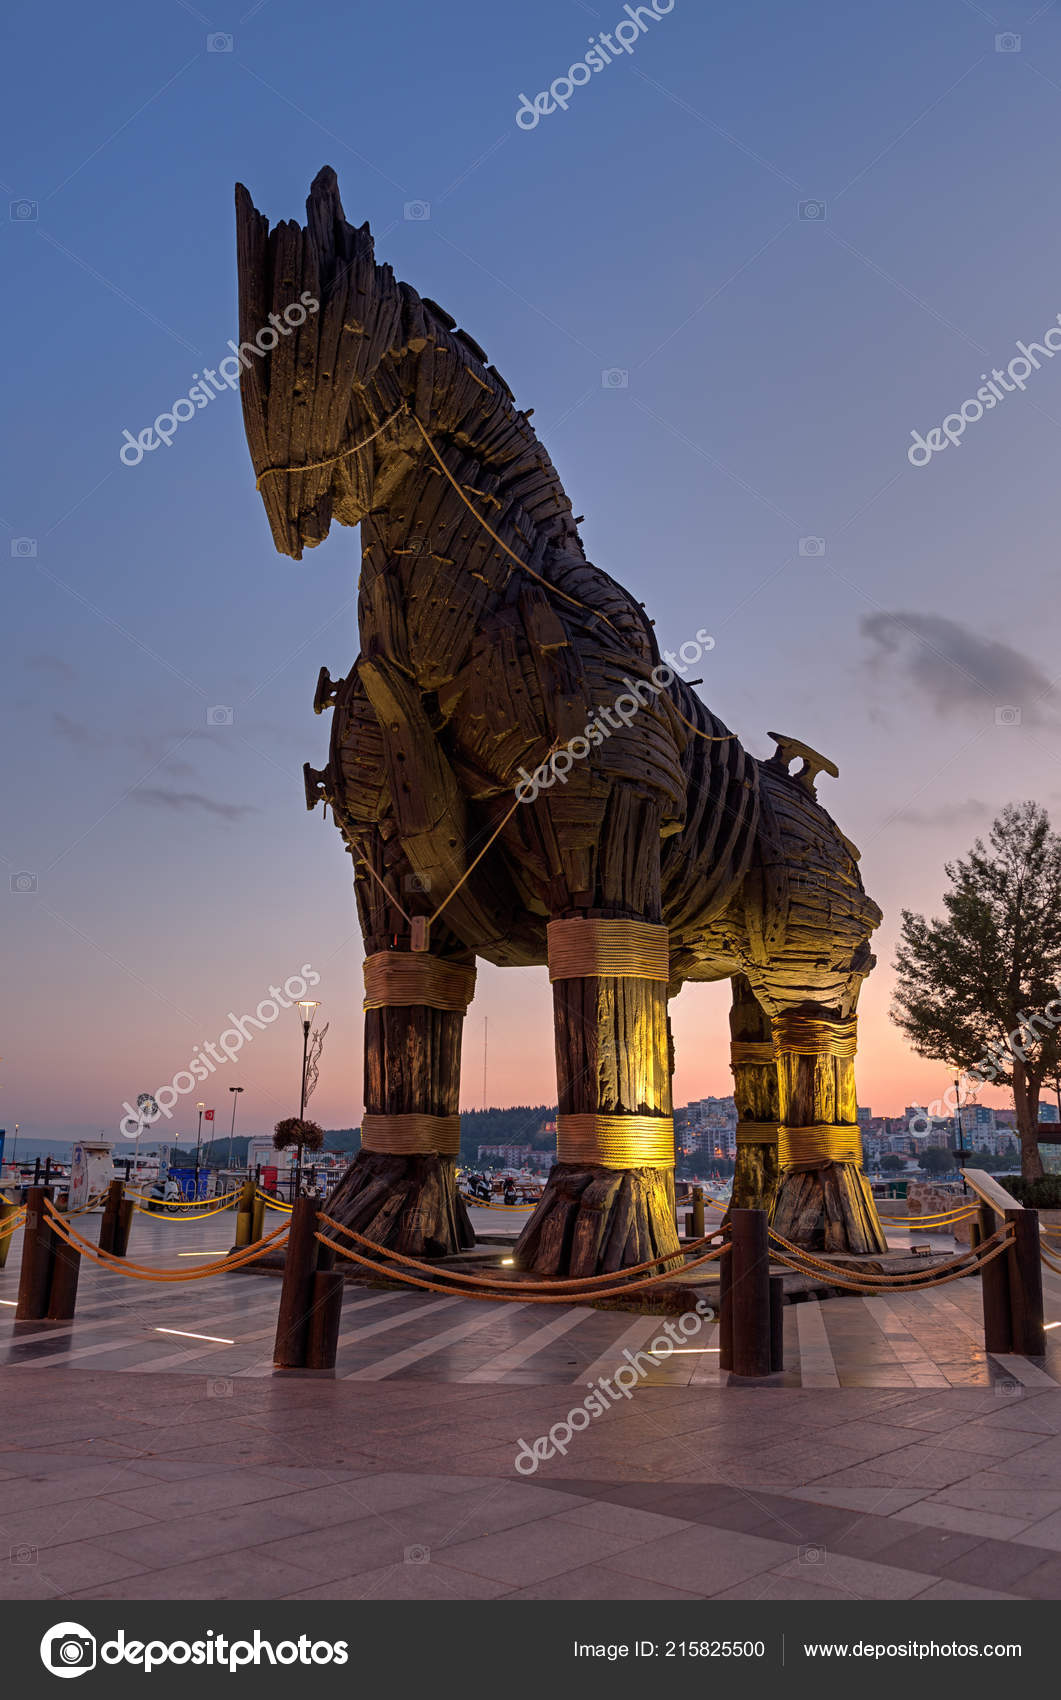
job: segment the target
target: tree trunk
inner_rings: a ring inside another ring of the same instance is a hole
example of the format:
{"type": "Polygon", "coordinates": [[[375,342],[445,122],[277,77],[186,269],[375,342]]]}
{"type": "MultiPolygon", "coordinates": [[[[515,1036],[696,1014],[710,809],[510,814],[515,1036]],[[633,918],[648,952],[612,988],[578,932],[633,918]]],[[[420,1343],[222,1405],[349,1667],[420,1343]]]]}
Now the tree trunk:
{"type": "Polygon", "coordinates": [[[1016,1057],[1013,1063],[1013,1076],[1014,1098],[1021,1157],[1021,1171],[1023,1179],[1030,1180],[1042,1178],[1044,1171],[1038,1137],[1038,1101],[1041,1081],[1016,1057]]]}

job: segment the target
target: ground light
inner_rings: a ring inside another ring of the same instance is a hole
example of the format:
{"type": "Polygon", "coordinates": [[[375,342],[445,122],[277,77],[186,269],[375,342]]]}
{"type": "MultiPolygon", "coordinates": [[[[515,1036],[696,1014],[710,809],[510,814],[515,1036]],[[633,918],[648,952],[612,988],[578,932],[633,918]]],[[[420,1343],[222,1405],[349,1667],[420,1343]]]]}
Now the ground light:
{"type": "Polygon", "coordinates": [[[193,1332],[162,1327],[157,1327],[153,1330],[168,1335],[172,1335],[215,1343],[234,1344],[235,1340],[224,1337],[217,1337],[193,1332]]]}

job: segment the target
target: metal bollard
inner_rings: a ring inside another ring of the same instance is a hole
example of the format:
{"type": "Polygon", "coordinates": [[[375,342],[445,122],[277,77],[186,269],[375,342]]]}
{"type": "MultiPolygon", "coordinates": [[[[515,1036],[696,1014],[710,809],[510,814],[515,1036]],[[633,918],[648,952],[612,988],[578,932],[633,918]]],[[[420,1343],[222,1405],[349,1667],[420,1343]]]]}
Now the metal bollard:
{"type": "Polygon", "coordinates": [[[250,1243],[256,1243],[264,1237],[266,1204],[264,1197],[255,1195],[251,1212],[250,1235],[250,1243]]]}
{"type": "Polygon", "coordinates": [[[82,1260],[80,1252],[65,1243],[54,1233],[54,1254],[46,1316],[48,1321],[65,1321],[73,1318],[75,1314],[78,1283],[82,1260]]]}
{"type": "Polygon", "coordinates": [[[704,1197],[703,1187],[695,1185],[692,1189],[692,1238],[704,1238],[705,1228],[704,1197]]]}
{"type": "Polygon", "coordinates": [[[309,1322],[317,1260],[317,1243],[315,1237],[317,1218],[316,1201],[306,1197],[296,1198],[290,1220],[274,1350],[274,1367],[279,1368],[305,1368],[309,1322]]]}
{"type": "Polygon", "coordinates": [[[771,1373],[770,1306],[768,1230],[765,1210],[731,1209],[732,1249],[731,1257],[732,1267],[729,1299],[732,1316],[732,1372],[743,1377],[760,1378],[771,1373]]]}
{"type": "Polygon", "coordinates": [[[123,1185],[119,1179],[114,1179],[109,1186],[100,1225],[98,1244],[100,1250],[119,1255],[116,1251],[116,1242],[118,1238],[121,1209],[124,1193],[123,1185]]]}
{"type": "Polygon", "coordinates": [[[719,1355],[720,1369],[727,1372],[732,1371],[733,1343],[731,1291],[732,1293],[732,1242],[719,1260],[719,1279],[720,1287],[719,1310],[719,1355]]]}
{"type": "MultiPolygon", "coordinates": [[[[1012,1316],[1011,1318],[1009,1254],[996,1257],[981,1270],[985,1351],[996,1354],[1009,1354],[1013,1349],[1012,1316]]],[[[995,1234],[999,1223],[992,1208],[985,1204],[980,1204],[978,1222],[981,1241],[995,1234]]]]}
{"type": "Polygon", "coordinates": [[[53,1197],[51,1187],[33,1186],[28,1191],[20,1276],[16,1307],[15,1321],[42,1320],[47,1312],[55,1247],[55,1237],[45,1220],[44,1203],[53,1197]]]}
{"type": "Polygon", "coordinates": [[[312,1291],[312,1308],[308,1331],[305,1363],[307,1368],[318,1370],[332,1370],[335,1366],[345,1283],[343,1271],[333,1270],[317,1270],[314,1276],[312,1291]]]}
{"type": "Polygon", "coordinates": [[[1013,1224],[1015,1238],[1006,1258],[997,1261],[1008,1263],[1013,1350],[1016,1354],[1032,1357],[1044,1357],[1046,1348],[1038,1210],[1020,1208],[1006,1211],[1006,1221],[1013,1224]]]}

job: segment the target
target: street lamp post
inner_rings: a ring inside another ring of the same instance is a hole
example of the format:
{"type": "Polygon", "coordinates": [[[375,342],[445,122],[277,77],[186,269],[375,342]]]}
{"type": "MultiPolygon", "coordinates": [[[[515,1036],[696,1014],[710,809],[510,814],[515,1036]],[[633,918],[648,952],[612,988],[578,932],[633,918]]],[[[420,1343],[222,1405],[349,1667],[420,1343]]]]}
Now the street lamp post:
{"type": "MultiPolygon", "coordinates": [[[[965,1152],[960,1104],[960,1089],[959,1078],[955,1076],[955,1112],[957,1143],[956,1155],[958,1159],[959,1174],[964,1168],[965,1152]]],[[[962,1174],[963,1196],[968,1194],[968,1187],[962,1174]]]]}
{"type": "Polygon", "coordinates": [[[228,1155],[228,1168],[232,1168],[232,1155],[236,1114],[236,1109],[238,1101],[238,1096],[244,1089],[239,1086],[230,1086],[229,1089],[232,1096],[232,1114],[230,1130],[230,1137],[228,1155]]]}
{"type": "MultiPolygon", "coordinates": [[[[319,1005],[317,1000],[300,1000],[298,1006],[303,1032],[303,1044],[299,1120],[304,1122],[307,1082],[308,1047],[310,1032],[315,1010],[319,1005]]],[[[295,1195],[300,1196],[303,1146],[300,1139],[297,1149],[295,1184],[295,1195]]]]}
{"type": "Polygon", "coordinates": [[[16,1166],[18,1137],[19,1133],[19,1123],[14,1124],[14,1136],[12,1154],[12,1165],[16,1166]]]}
{"type": "Polygon", "coordinates": [[[199,1179],[202,1121],[205,1104],[201,1102],[196,1105],[198,1113],[198,1126],[196,1154],[194,1176],[194,1197],[198,1200],[199,1192],[199,1179]]]}

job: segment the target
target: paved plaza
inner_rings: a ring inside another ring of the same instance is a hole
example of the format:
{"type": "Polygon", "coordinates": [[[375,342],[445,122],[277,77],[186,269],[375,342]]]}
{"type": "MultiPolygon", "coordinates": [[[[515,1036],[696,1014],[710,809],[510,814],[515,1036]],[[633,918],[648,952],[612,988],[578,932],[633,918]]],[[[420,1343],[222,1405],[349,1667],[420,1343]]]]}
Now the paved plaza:
{"type": "MultiPolygon", "coordinates": [[[[270,1359],[280,1281],[238,1273],[178,1287],[138,1283],[86,1264],[74,1323],[13,1325],[18,1243],[0,1280],[0,1358],[5,1420],[0,1441],[0,1596],[11,1599],[360,1598],[1056,1598],[1061,1591],[1061,1342],[1052,1331],[1047,1359],[989,1358],[983,1349],[977,1280],[885,1299],[846,1298],[786,1307],[786,1371],[754,1389],[721,1379],[712,1323],[640,1383],[527,1478],[515,1469],[516,1450],[561,1424],[595,1382],[659,1335],[660,1319],[576,1306],[502,1305],[350,1284],[335,1377],[273,1376],[270,1359]]],[[[230,1217],[180,1226],[138,1215],[132,1248],[138,1260],[176,1267],[182,1254],[227,1250],[230,1217]]],[[[1047,1275],[1047,1319],[1061,1318],[1061,1283],[1047,1275]]]]}

